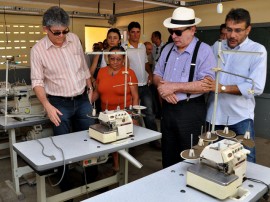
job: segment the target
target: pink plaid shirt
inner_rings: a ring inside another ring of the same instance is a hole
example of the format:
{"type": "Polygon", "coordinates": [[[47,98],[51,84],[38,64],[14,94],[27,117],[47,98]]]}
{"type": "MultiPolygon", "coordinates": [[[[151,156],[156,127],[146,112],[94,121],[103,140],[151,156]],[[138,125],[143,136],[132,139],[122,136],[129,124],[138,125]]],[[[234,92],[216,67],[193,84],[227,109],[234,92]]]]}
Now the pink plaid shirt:
{"type": "Polygon", "coordinates": [[[46,36],[40,40],[37,44],[35,44],[31,50],[31,73],[32,89],[36,86],[40,86],[44,87],[47,94],[66,97],[70,97],[82,94],[86,85],[86,79],[90,78],[90,72],[85,60],[85,56],[79,39],[76,35],[72,33],[68,33],[65,41],[62,47],[57,47],[49,40],[48,36],[46,36]]]}

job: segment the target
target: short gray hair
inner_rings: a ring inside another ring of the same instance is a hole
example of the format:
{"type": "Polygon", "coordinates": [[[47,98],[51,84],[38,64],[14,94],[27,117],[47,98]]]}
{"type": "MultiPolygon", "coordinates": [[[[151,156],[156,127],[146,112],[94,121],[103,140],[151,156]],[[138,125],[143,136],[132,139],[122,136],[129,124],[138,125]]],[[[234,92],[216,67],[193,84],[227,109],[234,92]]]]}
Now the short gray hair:
{"type": "Polygon", "coordinates": [[[61,26],[68,27],[70,22],[69,16],[66,11],[65,11],[61,8],[57,6],[52,6],[54,7],[51,7],[44,13],[42,23],[43,26],[51,27],[52,26],[61,26]]]}

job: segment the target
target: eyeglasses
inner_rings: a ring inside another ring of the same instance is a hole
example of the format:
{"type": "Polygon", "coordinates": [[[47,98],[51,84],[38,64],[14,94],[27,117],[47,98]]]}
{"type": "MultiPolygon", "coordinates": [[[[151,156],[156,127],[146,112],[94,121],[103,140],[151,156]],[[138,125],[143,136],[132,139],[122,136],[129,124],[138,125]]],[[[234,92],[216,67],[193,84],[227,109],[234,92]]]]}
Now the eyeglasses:
{"type": "Polygon", "coordinates": [[[243,29],[239,28],[234,29],[230,28],[227,27],[226,29],[228,33],[230,33],[234,32],[238,34],[246,30],[248,28],[243,29]]]}
{"type": "Polygon", "coordinates": [[[57,31],[53,32],[50,28],[51,27],[48,27],[49,31],[55,36],[60,36],[61,34],[66,35],[68,32],[69,34],[70,29],[69,31],[69,28],[67,28],[63,31],[57,31]]]}
{"type": "Polygon", "coordinates": [[[183,30],[178,30],[168,29],[168,30],[171,36],[172,35],[173,35],[174,32],[177,36],[182,36],[182,33],[188,29],[190,29],[190,27],[188,27],[183,30]]]}

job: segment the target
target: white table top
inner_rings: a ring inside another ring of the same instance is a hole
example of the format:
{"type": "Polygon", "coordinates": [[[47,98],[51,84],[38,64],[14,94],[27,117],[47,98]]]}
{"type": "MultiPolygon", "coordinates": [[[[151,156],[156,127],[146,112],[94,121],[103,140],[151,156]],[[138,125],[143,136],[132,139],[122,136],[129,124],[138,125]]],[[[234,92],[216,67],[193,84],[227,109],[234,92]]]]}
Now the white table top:
{"type": "MultiPolygon", "coordinates": [[[[157,172],[135,181],[125,185],[88,199],[83,201],[84,202],[130,202],[178,202],[182,201],[184,202],[191,201],[189,202],[201,201],[206,202],[219,201],[219,200],[201,192],[192,188],[186,186],[186,171],[189,166],[192,166],[188,163],[182,162],[157,172]],[[183,189],[185,193],[181,192],[183,189]]],[[[246,177],[261,180],[269,185],[270,183],[270,168],[266,167],[256,164],[252,163],[248,163],[246,177]]],[[[262,184],[255,183],[247,180],[243,183],[242,187],[251,191],[250,196],[247,196],[245,200],[241,200],[241,202],[246,201],[257,201],[266,191],[266,186],[262,184]],[[253,185],[253,188],[250,188],[249,185],[253,185]]],[[[227,199],[223,202],[235,202],[238,200],[227,199]]]]}
{"type": "Polygon", "coordinates": [[[51,121],[46,117],[33,117],[26,119],[22,121],[17,120],[13,118],[8,117],[7,120],[7,124],[5,124],[5,118],[3,114],[1,117],[0,115],[0,129],[5,129],[3,130],[18,128],[28,126],[36,125],[41,124],[48,123],[51,121]]]}
{"type": "MultiPolygon", "coordinates": [[[[76,162],[87,159],[92,157],[96,157],[123,149],[129,148],[155,140],[160,139],[161,137],[161,133],[147,129],[142,127],[134,126],[134,136],[132,137],[109,144],[103,144],[95,140],[90,138],[88,134],[88,130],[79,132],[56,136],[53,137],[55,144],[63,150],[66,164],[76,162]]],[[[44,138],[40,140],[45,148],[44,153],[48,155],[54,155],[56,159],[52,160],[42,155],[42,146],[35,140],[18,143],[13,144],[13,148],[17,153],[20,156],[36,171],[43,171],[63,165],[63,159],[61,151],[56,148],[53,144],[50,138],[44,138]]]]}

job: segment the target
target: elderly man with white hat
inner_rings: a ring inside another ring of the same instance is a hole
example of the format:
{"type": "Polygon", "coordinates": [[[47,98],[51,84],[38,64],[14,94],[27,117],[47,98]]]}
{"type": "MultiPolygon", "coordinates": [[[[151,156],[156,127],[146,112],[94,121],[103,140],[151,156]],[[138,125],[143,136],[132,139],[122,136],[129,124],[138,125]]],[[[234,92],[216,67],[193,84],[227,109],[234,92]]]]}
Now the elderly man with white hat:
{"type": "Polygon", "coordinates": [[[162,162],[164,168],[172,165],[182,160],[180,156],[180,152],[190,148],[191,142],[193,138],[193,144],[197,144],[202,125],[205,125],[206,107],[204,93],[209,92],[210,88],[204,81],[208,78],[214,78],[214,73],[211,68],[216,67],[216,61],[210,46],[200,41],[195,37],[196,29],[196,25],[200,23],[201,19],[197,18],[193,9],[180,7],[174,10],[172,17],[166,19],[163,23],[167,28],[173,39],[173,43],[168,44],[163,50],[155,69],[154,74],[154,82],[162,99],[162,110],[161,129],[162,135],[162,162]],[[191,134],[194,134],[192,139],[191,134]]]}

